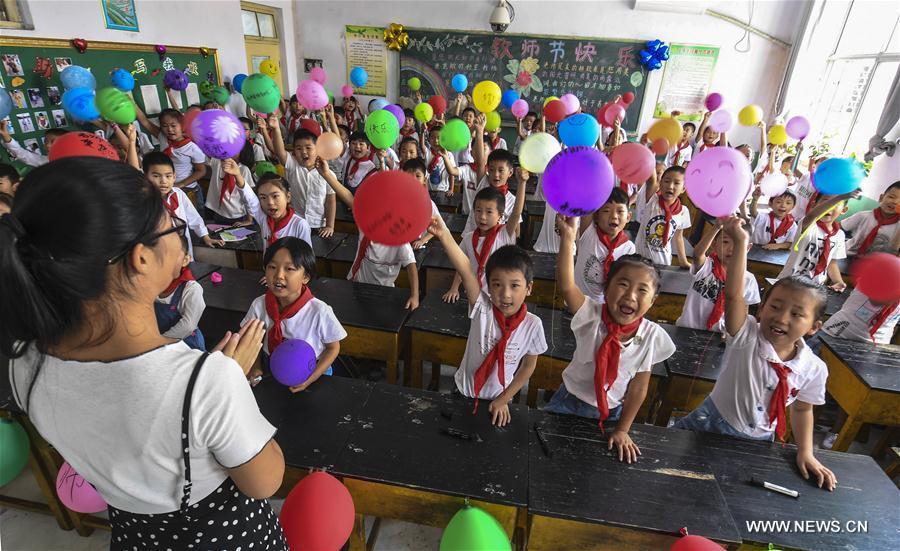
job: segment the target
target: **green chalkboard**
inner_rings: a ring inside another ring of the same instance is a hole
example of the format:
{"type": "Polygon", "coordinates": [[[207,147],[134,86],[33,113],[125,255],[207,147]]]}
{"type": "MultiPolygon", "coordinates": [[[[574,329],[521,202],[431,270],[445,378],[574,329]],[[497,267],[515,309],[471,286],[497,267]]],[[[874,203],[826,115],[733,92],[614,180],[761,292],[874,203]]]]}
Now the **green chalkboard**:
{"type": "MultiPolygon", "coordinates": [[[[66,40],[14,37],[0,37],[0,83],[13,97],[15,105],[9,119],[12,137],[25,147],[37,148],[46,153],[42,138],[46,129],[59,127],[95,130],[92,126],[77,126],[63,110],[60,99],[64,90],[59,78],[59,70],[67,64],[79,65],[90,69],[97,80],[97,89],[110,86],[109,75],[114,68],[124,68],[135,76],[134,100],[144,110],[144,93],[151,94],[151,89],[141,90],[141,86],[154,86],[158,101],[163,108],[168,106],[162,79],[166,68],[174,67],[186,71],[190,82],[195,83],[205,80],[221,83],[216,50],[197,47],[168,46],[162,60],[155,50],[155,45],[89,41],[87,50],[82,54],[66,40]]],[[[0,148],[0,161],[11,162],[4,148],[0,148]]],[[[186,93],[181,91],[182,106],[188,105],[186,93]]]]}
{"type": "MultiPolygon", "coordinates": [[[[469,82],[469,92],[478,81],[487,80],[496,81],[504,90],[512,88],[520,92],[533,111],[539,111],[547,97],[573,93],[579,98],[583,111],[594,114],[602,104],[625,92],[633,92],[636,98],[627,111],[623,126],[628,133],[636,134],[640,109],[646,92],[647,71],[639,62],[638,54],[645,42],[637,41],[576,37],[481,33],[460,31],[407,28],[410,44],[401,53],[400,82],[400,97],[412,97],[407,84],[410,77],[418,77],[422,83],[421,91],[424,97],[436,94],[451,98],[456,94],[450,83],[456,73],[465,74],[469,82]]],[[[500,111],[506,123],[513,120],[511,113],[505,109],[500,111]]]]}

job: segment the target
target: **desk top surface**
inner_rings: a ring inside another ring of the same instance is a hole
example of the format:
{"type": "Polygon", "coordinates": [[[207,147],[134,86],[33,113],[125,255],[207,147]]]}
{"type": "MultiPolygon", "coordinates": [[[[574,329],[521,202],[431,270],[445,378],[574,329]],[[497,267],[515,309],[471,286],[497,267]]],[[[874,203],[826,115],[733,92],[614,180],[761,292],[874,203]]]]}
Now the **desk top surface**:
{"type": "Polygon", "coordinates": [[[844,363],[859,376],[867,386],[873,390],[900,393],[900,346],[891,344],[881,345],[876,345],[872,343],[831,337],[820,331],[818,335],[828,348],[844,363]]]}
{"type": "MultiPolygon", "coordinates": [[[[343,240],[333,248],[324,256],[327,260],[335,262],[343,262],[352,264],[355,260],[359,241],[359,234],[350,234],[345,236],[343,240]]],[[[416,259],[416,265],[422,266],[431,250],[430,246],[419,250],[414,250],[414,255],[416,259]]]]}
{"type": "Polygon", "coordinates": [[[670,375],[694,377],[711,382],[715,382],[722,370],[721,363],[725,348],[721,333],[687,328],[666,324],[660,324],[674,342],[676,349],[675,353],[664,362],[670,375]]]}
{"type": "Polygon", "coordinates": [[[656,266],[660,269],[661,275],[660,292],[661,294],[686,296],[693,282],[693,276],[689,270],[674,266],[656,266]]]}

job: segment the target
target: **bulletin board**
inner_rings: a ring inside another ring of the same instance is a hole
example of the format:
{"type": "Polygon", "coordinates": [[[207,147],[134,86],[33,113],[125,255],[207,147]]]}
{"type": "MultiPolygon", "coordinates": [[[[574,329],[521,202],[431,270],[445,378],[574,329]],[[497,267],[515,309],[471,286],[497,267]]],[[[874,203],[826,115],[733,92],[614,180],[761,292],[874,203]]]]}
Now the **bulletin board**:
{"type": "MultiPolygon", "coordinates": [[[[79,53],[68,40],[19,37],[0,37],[0,84],[12,95],[14,106],[7,123],[12,137],[24,147],[47,154],[42,138],[44,131],[50,128],[59,128],[95,130],[92,126],[79,127],[63,110],[60,100],[64,91],[58,73],[68,65],[78,65],[90,69],[96,79],[98,89],[109,86],[109,75],[116,67],[131,71],[135,79],[135,87],[131,97],[150,117],[169,105],[163,85],[163,75],[169,68],[177,68],[186,72],[192,86],[186,91],[180,92],[183,107],[196,102],[197,83],[207,80],[220,85],[221,76],[216,48],[207,48],[205,57],[199,47],[168,46],[162,60],[152,44],[142,44],[89,41],[85,53],[79,53]]],[[[4,147],[0,149],[0,161],[9,163],[10,159],[4,147]]]]}

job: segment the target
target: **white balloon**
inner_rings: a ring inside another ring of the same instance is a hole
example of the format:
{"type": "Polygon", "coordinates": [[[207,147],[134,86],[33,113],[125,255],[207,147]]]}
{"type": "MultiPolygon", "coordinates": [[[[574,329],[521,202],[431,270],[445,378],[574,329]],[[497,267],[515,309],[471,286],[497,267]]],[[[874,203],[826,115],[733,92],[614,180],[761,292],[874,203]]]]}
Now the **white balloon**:
{"type": "Polygon", "coordinates": [[[548,163],[555,155],[561,151],[561,145],[553,136],[547,133],[536,133],[528,137],[522,144],[520,149],[519,158],[521,166],[531,173],[538,174],[543,173],[548,163]]]}
{"type": "Polygon", "coordinates": [[[760,181],[760,187],[762,194],[772,198],[780,195],[788,188],[788,182],[786,176],[779,171],[767,173],[760,181]]]}
{"type": "Polygon", "coordinates": [[[900,179],[900,150],[895,150],[893,156],[889,156],[884,153],[875,158],[868,175],[861,185],[862,194],[873,199],[877,199],[894,182],[900,179]]]}

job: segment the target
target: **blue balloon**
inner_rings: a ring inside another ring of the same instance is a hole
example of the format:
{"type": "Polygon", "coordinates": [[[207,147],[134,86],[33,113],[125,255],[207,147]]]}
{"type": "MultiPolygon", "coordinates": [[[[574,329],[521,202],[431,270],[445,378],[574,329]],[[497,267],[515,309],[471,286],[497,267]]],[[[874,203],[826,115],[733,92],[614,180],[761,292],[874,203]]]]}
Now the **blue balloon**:
{"type": "Polygon", "coordinates": [[[455,91],[459,93],[463,93],[467,89],[468,85],[468,80],[466,76],[462,74],[457,74],[452,77],[451,84],[455,91]]]}
{"type": "Polygon", "coordinates": [[[596,145],[601,133],[600,125],[594,117],[585,113],[580,113],[569,116],[559,123],[557,128],[560,139],[567,147],[583,146],[590,147],[596,145]]]}
{"type": "Polygon", "coordinates": [[[519,99],[520,99],[520,94],[514,90],[510,89],[504,91],[501,98],[501,103],[505,108],[510,109],[513,103],[519,99]]]}
{"type": "Polygon", "coordinates": [[[863,166],[853,158],[832,158],[820,163],[813,175],[812,182],[814,187],[821,193],[825,195],[838,195],[852,192],[858,188],[865,177],[865,172],[863,166]]]}
{"type": "Polygon", "coordinates": [[[133,90],[135,83],[133,75],[129,72],[122,68],[118,68],[114,70],[110,76],[110,83],[116,88],[124,92],[128,92],[133,90]]]}
{"type": "Polygon", "coordinates": [[[377,98],[370,103],[369,112],[371,113],[383,109],[390,104],[388,101],[382,98],[377,98]]]}
{"type": "Polygon", "coordinates": [[[95,78],[91,72],[83,67],[72,65],[64,69],[60,74],[60,79],[65,89],[84,88],[88,88],[92,90],[96,89],[96,82],[95,78]]]}
{"type": "Polygon", "coordinates": [[[89,88],[72,88],[65,91],[62,97],[62,103],[65,110],[77,121],[92,121],[100,118],[100,114],[95,104],[95,91],[89,88]]]}
{"type": "Polygon", "coordinates": [[[352,84],[357,88],[365,86],[368,80],[368,75],[366,71],[363,67],[357,66],[352,69],[350,73],[350,79],[352,84]]]}
{"type": "Polygon", "coordinates": [[[244,80],[247,78],[247,74],[235,74],[232,79],[232,86],[236,92],[241,93],[244,80]]]}
{"type": "Polygon", "coordinates": [[[0,120],[4,119],[9,115],[13,108],[13,102],[8,92],[4,89],[0,87],[0,120]]]}

